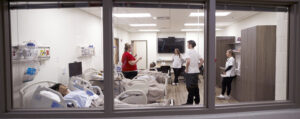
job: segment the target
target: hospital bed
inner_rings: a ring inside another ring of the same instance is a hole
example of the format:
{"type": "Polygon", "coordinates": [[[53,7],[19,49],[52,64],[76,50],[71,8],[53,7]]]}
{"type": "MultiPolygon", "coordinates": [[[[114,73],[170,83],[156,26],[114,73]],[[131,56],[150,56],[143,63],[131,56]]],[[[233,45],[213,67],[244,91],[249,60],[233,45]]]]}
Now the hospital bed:
{"type": "Polygon", "coordinates": [[[100,95],[102,92],[101,88],[97,86],[92,86],[90,82],[86,80],[83,79],[83,78],[75,76],[74,76],[72,77],[71,77],[69,82],[68,85],[69,89],[72,90],[80,89],[81,90],[88,89],[94,92],[98,95],[100,95]]]}
{"type": "Polygon", "coordinates": [[[50,81],[40,81],[42,82],[38,82],[30,84],[20,89],[21,102],[21,106],[24,108],[34,108],[53,107],[51,108],[60,107],[64,107],[64,108],[68,106],[68,104],[77,107],[77,105],[74,100],[63,100],[63,99],[60,93],[49,88],[47,88],[57,83],[50,81]]]}
{"type": "MultiPolygon", "coordinates": [[[[77,103],[73,100],[67,100],[63,99],[62,95],[58,92],[49,88],[51,86],[57,83],[49,81],[42,81],[40,82],[34,83],[26,86],[21,89],[20,91],[22,102],[22,107],[25,108],[62,108],[73,107],[77,107],[77,103]]],[[[139,90],[132,90],[134,89],[123,92],[115,98],[116,106],[118,105],[122,107],[123,106],[131,106],[135,104],[137,104],[142,105],[147,104],[147,97],[143,91],[139,90]]],[[[90,91],[89,93],[93,93],[93,95],[96,95],[96,93],[99,93],[100,102],[98,106],[102,106],[104,103],[104,96],[100,88],[91,88],[98,90],[95,92],[91,91],[88,83],[83,85],[75,86],[74,85],[72,90],[80,89],[81,90],[90,91]]],[[[85,81],[77,78],[73,78],[73,80],[79,81],[77,80],[85,81]]]]}
{"type": "MultiPolygon", "coordinates": [[[[147,95],[148,89],[143,87],[147,87],[146,83],[142,81],[138,80],[134,80],[130,82],[135,85],[125,87],[127,88],[125,90],[125,91],[117,95],[115,99],[116,99],[125,103],[132,104],[147,104],[147,95]],[[134,83],[136,82],[142,82],[140,83],[134,83]]],[[[101,88],[97,86],[92,86],[90,82],[79,77],[71,77],[69,84],[70,85],[68,85],[71,90],[80,89],[89,89],[97,93],[98,95],[99,93],[103,94],[101,88]]]]}
{"type": "Polygon", "coordinates": [[[139,74],[134,78],[138,78],[138,77],[147,75],[154,76],[156,81],[160,84],[161,84],[165,85],[163,86],[165,90],[165,95],[167,95],[167,91],[168,81],[170,78],[170,76],[168,74],[156,71],[151,71],[143,70],[145,71],[140,71],[139,74]]]}
{"type": "MultiPolygon", "coordinates": [[[[125,77],[121,73],[117,75],[120,77],[115,80],[120,80],[124,83],[119,85],[124,85],[124,90],[114,98],[116,102],[120,101],[126,104],[147,104],[153,102],[157,102],[157,100],[160,100],[166,96],[166,89],[167,81],[163,81],[165,82],[157,85],[159,86],[149,85],[150,84],[154,84],[151,82],[156,82],[156,78],[148,75],[139,75],[133,79],[131,80],[123,78],[125,77]],[[153,79],[148,79],[151,77],[153,79]]],[[[92,86],[89,81],[83,79],[79,77],[71,77],[69,84],[69,88],[72,90],[77,89],[87,88],[94,91],[95,92],[99,91],[102,93],[101,89],[97,86],[92,86]]]]}
{"type": "Polygon", "coordinates": [[[90,69],[86,69],[83,73],[83,77],[84,79],[89,81],[92,80],[103,80],[103,75],[98,75],[102,73],[101,72],[93,68],[88,68],[90,69]]]}
{"type": "Polygon", "coordinates": [[[149,103],[153,102],[157,102],[157,101],[165,98],[167,94],[167,85],[166,83],[168,82],[163,83],[159,83],[156,81],[156,77],[155,77],[151,75],[147,74],[148,75],[140,75],[136,76],[133,80],[137,80],[144,81],[148,84],[147,88],[148,92],[147,95],[148,101],[149,103]]]}
{"type": "Polygon", "coordinates": [[[117,79],[122,81],[122,85],[124,86],[125,90],[142,90],[147,96],[148,103],[152,103],[157,102],[161,100],[166,98],[167,92],[168,78],[169,78],[167,74],[162,73],[158,72],[147,71],[140,71],[138,75],[134,78],[132,80],[128,79],[125,78],[122,73],[119,73],[117,79]],[[148,73],[151,72],[153,73],[148,73]],[[155,74],[157,75],[154,75],[155,74]]]}

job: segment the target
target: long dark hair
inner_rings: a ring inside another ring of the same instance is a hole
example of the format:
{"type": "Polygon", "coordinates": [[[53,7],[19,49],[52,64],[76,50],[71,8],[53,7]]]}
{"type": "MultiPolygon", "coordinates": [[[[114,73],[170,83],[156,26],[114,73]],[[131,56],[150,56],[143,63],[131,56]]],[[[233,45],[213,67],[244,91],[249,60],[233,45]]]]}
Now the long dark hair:
{"type": "Polygon", "coordinates": [[[175,51],[179,56],[181,59],[181,54],[179,49],[177,48],[175,48],[175,51]]]}
{"type": "Polygon", "coordinates": [[[61,83],[57,83],[52,86],[48,88],[50,88],[56,91],[59,91],[59,89],[62,84],[61,83]]]}

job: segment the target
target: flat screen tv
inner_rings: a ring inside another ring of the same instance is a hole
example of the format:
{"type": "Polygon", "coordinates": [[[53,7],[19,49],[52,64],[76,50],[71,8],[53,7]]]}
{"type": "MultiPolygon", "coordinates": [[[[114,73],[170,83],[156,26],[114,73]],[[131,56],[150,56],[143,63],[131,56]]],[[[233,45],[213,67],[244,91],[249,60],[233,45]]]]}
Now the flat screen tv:
{"type": "Polygon", "coordinates": [[[158,53],[174,53],[174,49],[177,48],[179,49],[181,53],[184,53],[185,51],[185,38],[167,37],[169,38],[158,38],[158,53]]]}
{"type": "Polygon", "coordinates": [[[82,63],[80,62],[75,62],[73,63],[69,63],[69,75],[70,77],[74,76],[78,76],[82,75],[82,63]]]}

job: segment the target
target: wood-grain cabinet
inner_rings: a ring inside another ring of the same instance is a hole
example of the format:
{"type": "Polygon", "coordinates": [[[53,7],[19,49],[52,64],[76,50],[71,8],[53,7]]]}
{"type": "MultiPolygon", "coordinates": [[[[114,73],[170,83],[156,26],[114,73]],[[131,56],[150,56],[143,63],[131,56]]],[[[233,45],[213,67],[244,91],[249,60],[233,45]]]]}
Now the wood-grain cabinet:
{"type": "Polygon", "coordinates": [[[260,25],[262,26],[257,26],[241,30],[241,75],[237,79],[233,81],[232,86],[232,96],[237,100],[241,102],[260,101],[270,101],[275,99],[275,82],[276,48],[276,25],[260,25]]]}

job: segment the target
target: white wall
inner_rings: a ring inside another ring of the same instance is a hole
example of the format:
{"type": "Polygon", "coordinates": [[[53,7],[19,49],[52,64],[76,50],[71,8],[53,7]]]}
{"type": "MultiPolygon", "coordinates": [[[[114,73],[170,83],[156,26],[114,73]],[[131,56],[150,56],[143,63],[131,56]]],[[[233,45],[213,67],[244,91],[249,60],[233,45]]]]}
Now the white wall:
{"type": "Polygon", "coordinates": [[[157,33],[153,32],[147,32],[143,33],[129,33],[130,42],[132,40],[145,40],[147,41],[147,45],[148,49],[147,52],[148,56],[147,61],[148,59],[148,63],[147,65],[149,66],[151,62],[155,62],[157,57],[157,33]]]}
{"type": "Polygon", "coordinates": [[[102,25],[101,20],[97,17],[86,13],[78,9],[36,9],[32,10],[13,10],[11,13],[11,26],[12,45],[19,45],[23,43],[23,41],[35,41],[37,45],[50,46],[50,53],[51,57],[49,60],[45,61],[40,64],[40,70],[33,82],[22,83],[22,79],[25,69],[29,64],[21,63],[13,64],[13,81],[14,101],[14,105],[16,108],[20,106],[19,93],[19,89],[25,85],[35,82],[45,80],[63,83],[67,83],[69,78],[68,69],[68,63],[76,61],[81,61],[83,64],[83,71],[88,68],[104,69],[103,68],[102,25]],[[92,43],[95,47],[95,56],[88,58],[78,58],[79,54],[78,50],[79,46],[84,45],[88,45],[92,43]]]}
{"type": "Polygon", "coordinates": [[[116,27],[113,29],[113,34],[114,38],[118,38],[119,40],[119,61],[121,61],[122,56],[124,52],[124,47],[126,43],[129,43],[130,45],[131,41],[129,38],[129,32],[126,31],[116,27]]]}
{"type": "Polygon", "coordinates": [[[164,33],[148,32],[137,32],[133,33],[129,33],[129,41],[134,40],[147,40],[148,48],[148,66],[149,66],[151,62],[155,62],[159,59],[167,60],[171,60],[173,54],[171,53],[158,53],[157,50],[157,38],[167,37],[172,36],[176,37],[185,38],[186,39],[185,50],[186,52],[187,50],[187,41],[189,40],[193,40],[195,41],[197,45],[195,48],[203,58],[204,56],[204,37],[203,32],[176,32],[168,33],[162,32],[164,33]]]}
{"type": "Polygon", "coordinates": [[[275,95],[275,99],[278,100],[286,100],[287,86],[287,51],[288,25],[288,13],[265,12],[264,12],[262,12],[247,18],[239,22],[235,23],[231,25],[225,29],[217,32],[217,36],[233,36],[240,37],[241,35],[241,30],[244,29],[258,25],[275,25],[277,26],[276,39],[276,68],[275,95]]]}

